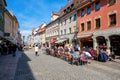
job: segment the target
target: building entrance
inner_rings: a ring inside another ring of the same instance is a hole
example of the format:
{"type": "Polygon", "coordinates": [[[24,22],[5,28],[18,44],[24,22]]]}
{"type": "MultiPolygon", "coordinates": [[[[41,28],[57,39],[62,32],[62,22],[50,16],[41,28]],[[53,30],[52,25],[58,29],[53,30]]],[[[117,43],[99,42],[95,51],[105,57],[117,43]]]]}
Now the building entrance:
{"type": "Polygon", "coordinates": [[[85,39],[80,39],[81,43],[80,47],[81,45],[81,50],[84,46],[87,47],[92,47],[93,49],[93,39],[91,38],[83,38],[85,39]]]}
{"type": "Polygon", "coordinates": [[[100,46],[101,45],[106,44],[106,41],[104,37],[103,36],[99,36],[97,37],[96,37],[98,45],[100,46]]]}
{"type": "Polygon", "coordinates": [[[115,55],[119,55],[120,57],[120,36],[118,35],[114,35],[109,37],[110,38],[111,50],[113,50],[115,54],[115,55]]]}
{"type": "Polygon", "coordinates": [[[100,49],[105,49],[106,50],[107,49],[107,45],[106,40],[103,36],[100,36],[96,37],[97,42],[100,49]]]}

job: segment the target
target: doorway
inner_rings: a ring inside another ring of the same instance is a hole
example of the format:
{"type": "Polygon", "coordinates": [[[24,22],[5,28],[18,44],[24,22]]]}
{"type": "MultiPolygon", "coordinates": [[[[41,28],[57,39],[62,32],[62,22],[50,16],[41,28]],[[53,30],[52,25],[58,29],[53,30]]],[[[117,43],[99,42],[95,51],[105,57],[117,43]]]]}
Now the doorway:
{"type": "Polygon", "coordinates": [[[118,35],[113,35],[109,37],[110,39],[111,50],[113,50],[115,54],[115,55],[119,55],[120,57],[120,36],[118,35]]]}

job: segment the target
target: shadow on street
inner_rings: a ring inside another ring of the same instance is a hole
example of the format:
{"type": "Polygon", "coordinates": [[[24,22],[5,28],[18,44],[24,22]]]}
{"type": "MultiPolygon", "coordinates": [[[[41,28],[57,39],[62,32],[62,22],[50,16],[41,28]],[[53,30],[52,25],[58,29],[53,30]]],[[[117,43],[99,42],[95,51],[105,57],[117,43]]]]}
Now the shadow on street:
{"type": "Polygon", "coordinates": [[[14,80],[35,80],[35,79],[28,63],[28,62],[32,60],[23,52],[22,55],[19,60],[18,63],[15,75],[14,80]]]}

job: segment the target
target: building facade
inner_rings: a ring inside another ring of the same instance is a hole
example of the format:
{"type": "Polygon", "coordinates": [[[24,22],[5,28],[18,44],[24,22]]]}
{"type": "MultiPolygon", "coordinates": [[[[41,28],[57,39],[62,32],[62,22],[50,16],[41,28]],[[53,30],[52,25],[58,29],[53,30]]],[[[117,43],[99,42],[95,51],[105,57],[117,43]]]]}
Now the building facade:
{"type": "Polygon", "coordinates": [[[4,12],[5,8],[7,5],[5,0],[0,0],[0,37],[3,37],[4,35],[4,12]]]}
{"type": "Polygon", "coordinates": [[[120,4],[120,0],[83,0],[85,1],[81,1],[78,7],[77,11],[78,17],[77,22],[79,30],[77,37],[79,39],[81,48],[83,48],[83,46],[93,47],[95,50],[97,46],[99,47],[105,45],[109,48],[114,51],[116,55],[120,55],[120,50],[119,52],[120,46],[120,19],[119,21],[120,17],[120,8],[119,10],[120,4]]]}
{"type": "Polygon", "coordinates": [[[46,25],[46,34],[45,32],[46,36],[46,43],[47,47],[51,47],[58,39],[59,35],[59,21],[58,16],[59,18],[59,13],[55,12],[52,13],[51,22],[46,25]]]}
{"type": "Polygon", "coordinates": [[[45,31],[46,27],[46,23],[43,23],[43,25],[42,23],[40,27],[39,25],[39,30],[37,34],[38,36],[39,34],[39,44],[41,47],[44,43],[45,45],[46,40],[45,39],[45,34],[46,36],[45,31]]]}
{"type": "Polygon", "coordinates": [[[29,35],[27,38],[27,45],[31,47],[35,46],[34,45],[34,36],[33,35],[29,35]]]}
{"type": "Polygon", "coordinates": [[[17,40],[18,38],[19,26],[20,28],[19,23],[15,15],[13,15],[13,28],[12,29],[13,33],[12,31],[13,40],[12,41],[16,43],[18,43],[17,40]]]}
{"type": "Polygon", "coordinates": [[[55,44],[53,43],[62,44],[63,46],[66,45],[73,45],[73,39],[75,38],[76,30],[76,25],[77,27],[76,23],[77,17],[77,13],[76,9],[80,1],[81,0],[71,0],[73,1],[68,0],[68,4],[61,8],[58,12],[54,12],[52,13],[53,15],[51,17],[51,21],[46,27],[46,42],[50,42],[47,44],[51,45],[50,44],[52,45],[52,43],[55,44]]]}
{"type": "Polygon", "coordinates": [[[38,28],[34,28],[32,31],[33,41],[33,46],[37,44],[39,44],[40,40],[39,34],[38,36],[37,34],[39,30],[39,27],[36,27],[38,28]]]}
{"type": "Polygon", "coordinates": [[[39,27],[35,28],[32,29],[32,35],[29,35],[28,38],[27,43],[30,47],[31,46],[39,45],[37,46],[45,44],[45,35],[46,23],[42,23],[39,27]]]}
{"type": "Polygon", "coordinates": [[[4,28],[4,37],[8,40],[13,40],[13,33],[12,35],[13,31],[13,14],[9,11],[6,9],[4,13],[5,18],[4,16],[5,23],[4,28]]]}
{"type": "Polygon", "coordinates": [[[20,31],[18,31],[18,33],[17,44],[22,45],[22,37],[20,31]]]}
{"type": "Polygon", "coordinates": [[[59,39],[58,43],[59,41],[62,42],[60,41],[64,42],[64,45],[73,45],[74,47],[73,41],[75,37],[76,29],[76,25],[77,27],[76,23],[77,17],[77,13],[76,8],[78,4],[79,3],[74,0],[70,2],[69,0],[68,0],[68,4],[64,7],[62,8],[64,9],[60,9],[63,11],[60,11],[64,13],[60,15],[62,16],[58,17],[60,18],[60,22],[59,26],[60,24],[59,35],[59,39]]]}
{"type": "Polygon", "coordinates": [[[17,19],[15,15],[13,15],[13,13],[9,11],[6,9],[5,8],[4,17],[4,21],[5,19],[4,23],[5,21],[4,28],[4,38],[13,43],[19,43],[17,42],[18,36],[18,32],[19,32],[18,28],[19,30],[19,24],[17,19]]]}

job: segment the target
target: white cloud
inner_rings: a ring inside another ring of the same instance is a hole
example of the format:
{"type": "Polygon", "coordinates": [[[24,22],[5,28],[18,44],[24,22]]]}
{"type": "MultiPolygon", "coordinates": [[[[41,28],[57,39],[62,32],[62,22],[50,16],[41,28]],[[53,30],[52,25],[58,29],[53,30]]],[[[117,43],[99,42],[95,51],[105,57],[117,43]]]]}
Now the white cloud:
{"type": "Polygon", "coordinates": [[[24,30],[28,29],[26,30],[31,29],[40,25],[40,21],[33,17],[29,17],[26,15],[21,14],[23,13],[19,13],[18,16],[20,25],[20,29],[23,30],[24,30]]]}

